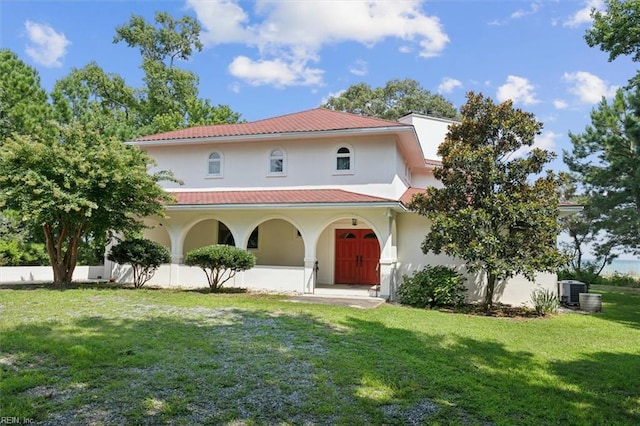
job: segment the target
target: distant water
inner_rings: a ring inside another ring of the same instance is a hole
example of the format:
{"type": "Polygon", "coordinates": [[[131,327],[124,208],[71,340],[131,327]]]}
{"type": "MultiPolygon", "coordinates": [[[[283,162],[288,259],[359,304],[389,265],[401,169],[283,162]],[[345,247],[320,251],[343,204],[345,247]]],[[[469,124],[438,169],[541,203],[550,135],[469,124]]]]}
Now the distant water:
{"type": "Polygon", "coordinates": [[[622,259],[614,259],[611,264],[606,266],[603,270],[603,275],[611,275],[615,273],[625,275],[640,276],[640,260],[622,259]]]}

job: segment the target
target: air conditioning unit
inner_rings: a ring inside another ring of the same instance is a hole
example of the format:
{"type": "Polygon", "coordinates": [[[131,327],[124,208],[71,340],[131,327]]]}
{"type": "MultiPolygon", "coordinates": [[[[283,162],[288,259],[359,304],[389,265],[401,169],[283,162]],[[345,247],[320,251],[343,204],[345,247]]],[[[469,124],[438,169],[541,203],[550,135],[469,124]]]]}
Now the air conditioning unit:
{"type": "Polygon", "coordinates": [[[571,305],[579,305],[579,293],[587,293],[587,287],[585,283],[579,281],[573,280],[563,280],[558,282],[559,286],[560,298],[560,302],[571,305]]]}

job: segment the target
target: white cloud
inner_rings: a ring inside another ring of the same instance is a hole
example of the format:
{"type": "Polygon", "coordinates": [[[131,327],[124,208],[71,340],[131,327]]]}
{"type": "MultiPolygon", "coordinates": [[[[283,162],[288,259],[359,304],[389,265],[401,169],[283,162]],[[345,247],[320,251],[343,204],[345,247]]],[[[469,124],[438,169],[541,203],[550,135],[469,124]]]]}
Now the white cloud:
{"type": "Polygon", "coordinates": [[[519,19],[526,16],[537,13],[541,6],[540,2],[537,2],[537,1],[530,4],[530,8],[528,10],[522,9],[519,10],[511,14],[510,17],[512,19],[519,19]]]}
{"type": "Polygon", "coordinates": [[[45,67],[62,67],[61,59],[66,53],[67,46],[71,44],[64,34],[57,32],[50,26],[46,24],[41,24],[26,20],[25,25],[29,42],[26,48],[27,55],[37,63],[45,67]]]}
{"type": "Polygon", "coordinates": [[[498,88],[496,97],[501,103],[510,99],[515,103],[521,103],[525,105],[530,105],[540,102],[535,98],[534,86],[525,78],[511,75],[507,77],[507,82],[498,88]]]}
{"type": "Polygon", "coordinates": [[[546,131],[541,134],[535,137],[534,142],[532,146],[524,146],[517,150],[513,155],[515,157],[521,157],[535,148],[537,148],[550,151],[554,151],[556,144],[556,140],[560,139],[564,135],[550,131],[546,131]]]}
{"type": "Polygon", "coordinates": [[[567,82],[570,85],[569,92],[577,96],[580,102],[588,104],[595,104],[601,101],[602,97],[609,98],[613,97],[618,88],[617,86],[607,85],[607,82],[588,72],[579,71],[572,73],[564,73],[563,80],[567,82]]]}
{"type": "Polygon", "coordinates": [[[500,20],[501,19],[495,19],[489,22],[488,25],[495,26],[500,26],[508,24],[510,21],[523,18],[529,15],[536,14],[539,10],[542,4],[538,1],[535,1],[530,4],[529,9],[520,9],[510,14],[509,18],[500,20]]]}
{"type": "Polygon", "coordinates": [[[454,89],[463,87],[462,82],[456,79],[448,77],[444,77],[446,78],[443,78],[437,89],[437,92],[441,94],[446,93],[451,93],[454,89]]]}
{"type": "Polygon", "coordinates": [[[230,73],[235,77],[246,81],[253,86],[266,85],[272,85],[279,88],[287,86],[305,86],[321,84],[323,71],[318,69],[310,68],[303,65],[284,61],[280,59],[255,61],[245,56],[237,56],[228,67],[230,73]]]}
{"type": "Polygon", "coordinates": [[[237,82],[232,82],[228,87],[231,92],[236,94],[240,92],[241,88],[239,83],[237,82]]]}
{"type": "Polygon", "coordinates": [[[568,107],[568,103],[565,100],[561,99],[554,99],[553,102],[554,107],[557,109],[565,109],[568,107]]]}
{"type": "Polygon", "coordinates": [[[563,22],[563,26],[574,28],[584,24],[589,24],[592,22],[591,13],[592,9],[595,9],[599,11],[604,11],[604,0],[586,0],[584,4],[583,8],[577,11],[563,22]]]}
{"type": "Polygon", "coordinates": [[[240,43],[258,50],[257,58],[235,58],[229,69],[238,69],[241,65],[246,73],[242,76],[253,84],[272,84],[277,81],[281,85],[298,84],[301,80],[309,84],[322,84],[322,79],[315,79],[323,71],[308,67],[308,61],[318,62],[317,55],[323,46],[345,42],[356,42],[369,47],[390,38],[405,42],[402,49],[408,45],[416,47],[420,57],[438,56],[450,41],[437,17],[426,15],[421,9],[422,2],[418,0],[395,2],[383,0],[357,1],[344,0],[326,1],[297,1],[263,0],[255,2],[241,2],[237,0],[207,1],[187,0],[187,6],[194,10],[203,28],[201,36],[203,43],[208,46],[226,43],[240,43]],[[266,67],[286,72],[282,77],[265,78],[264,71],[266,67]],[[304,74],[293,76],[289,73],[299,71],[304,74]],[[259,73],[253,79],[250,69],[259,73]],[[255,66],[247,67],[249,61],[255,66]],[[254,7],[249,11],[242,8],[254,7]]]}
{"type": "Polygon", "coordinates": [[[349,67],[349,72],[357,76],[364,76],[368,74],[367,62],[362,60],[356,60],[354,64],[349,67]]]}

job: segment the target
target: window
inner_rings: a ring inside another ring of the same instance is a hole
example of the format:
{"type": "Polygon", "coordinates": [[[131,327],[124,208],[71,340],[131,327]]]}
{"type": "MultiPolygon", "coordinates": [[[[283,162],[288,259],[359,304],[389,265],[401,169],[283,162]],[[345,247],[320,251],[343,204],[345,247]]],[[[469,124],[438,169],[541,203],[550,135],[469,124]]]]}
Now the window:
{"type": "Polygon", "coordinates": [[[353,172],[353,149],[349,147],[345,146],[340,146],[336,151],[335,169],[334,171],[338,173],[347,174],[353,172]]]}
{"type": "Polygon", "coordinates": [[[248,249],[258,249],[259,235],[259,227],[256,227],[252,233],[251,234],[248,241],[247,248],[248,249]]]}
{"type": "Polygon", "coordinates": [[[285,172],[285,155],[284,150],[279,148],[275,149],[270,152],[269,159],[269,174],[276,175],[283,175],[285,172]]]}
{"type": "Polygon", "coordinates": [[[233,236],[231,232],[225,224],[221,222],[218,222],[218,244],[228,245],[235,246],[235,242],[233,236]]]}
{"type": "Polygon", "coordinates": [[[208,158],[208,176],[215,177],[222,177],[222,157],[220,153],[216,152],[212,152],[208,158]]]}

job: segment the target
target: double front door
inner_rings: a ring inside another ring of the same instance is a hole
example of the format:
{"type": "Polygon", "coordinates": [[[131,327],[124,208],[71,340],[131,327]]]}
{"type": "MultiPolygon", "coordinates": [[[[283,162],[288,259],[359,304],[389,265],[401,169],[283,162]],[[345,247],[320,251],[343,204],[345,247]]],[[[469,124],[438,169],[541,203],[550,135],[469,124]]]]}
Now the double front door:
{"type": "Polygon", "coordinates": [[[379,283],[379,273],[378,266],[380,254],[380,248],[378,240],[374,232],[370,229],[336,229],[335,234],[335,284],[368,284],[373,285],[379,283]]]}

